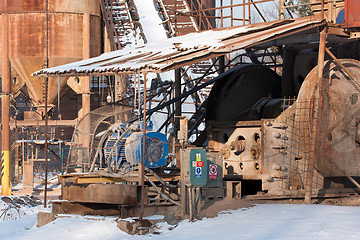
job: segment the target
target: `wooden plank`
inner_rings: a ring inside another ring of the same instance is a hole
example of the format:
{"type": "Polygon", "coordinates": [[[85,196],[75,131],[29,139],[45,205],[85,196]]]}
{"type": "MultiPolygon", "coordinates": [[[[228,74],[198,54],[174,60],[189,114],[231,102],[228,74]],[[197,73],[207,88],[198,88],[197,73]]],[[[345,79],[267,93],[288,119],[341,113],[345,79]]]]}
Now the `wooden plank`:
{"type": "MultiPolygon", "coordinates": [[[[84,183],[104,183],[129,182],[133,182],[137,180],[137,174],[135,171],[134,174],[123,175],[121,176],[117,176],[113,174],[71,174],[63,175],[59,176],[59,182],[63,182],[84,183]]],[[[179,181],[180,177],[175,175],[171,175],[167,176],[160,176],[163,180],[167,182],[172,181],[179,181]]],[[[154,177],[149,175],[148,177],[153,181],[155,182],[159,181],[154,177]]]]}
{"type": "Polygon", "coordinates": [[[30,188],[32,189],[34,184],[33,183],[34,177],[33,179],[34,174],[33,165],[34,167],[34,163],[31,158],[26,161],[24,161],[23,166],[23,182],[24,188],[30,188]]]}
{"type": "Polygon", "coordinates": [[[137,204],[137,185],[117,184],[99,184],[95,183],[91,184],[85,184],[65,183],[62,188],[63,192],[63,199],[72,202],[95,203],[119,204],[128,205],[132,205],[132,206],[137,204]]]}

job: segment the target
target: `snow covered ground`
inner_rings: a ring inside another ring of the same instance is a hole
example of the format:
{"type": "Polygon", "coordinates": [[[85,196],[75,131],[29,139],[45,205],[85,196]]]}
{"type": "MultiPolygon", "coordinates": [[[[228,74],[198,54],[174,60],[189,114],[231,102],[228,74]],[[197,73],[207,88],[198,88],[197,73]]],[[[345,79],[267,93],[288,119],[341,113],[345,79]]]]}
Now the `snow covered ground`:
{"type": "Polygon", "coordinates": [[[339,239],[360,239],[360,207],[347,207],[319,205],[264,204],[249,208],[221,212],[217,218],[207,218],[193,222],[186,220],[181,221],[175,229],[169,230],[171,226],[165,223],[157,224],[160,235],[131,236],[117,229],[116,218],[110,217],[64,216],[40,228],[35,227],[37,218],[35,213],[23,216],[17,220],[5,221],[0,220],[0,240],[6,240],[10,239],[23,240],[33,239],[38,240],[58,239],[87,240],[96,240],[105,239],[109,240],[122,239],[198,239],[252,239],[256,240],[291,239],[322,239],[326,240],[339,239]]]}

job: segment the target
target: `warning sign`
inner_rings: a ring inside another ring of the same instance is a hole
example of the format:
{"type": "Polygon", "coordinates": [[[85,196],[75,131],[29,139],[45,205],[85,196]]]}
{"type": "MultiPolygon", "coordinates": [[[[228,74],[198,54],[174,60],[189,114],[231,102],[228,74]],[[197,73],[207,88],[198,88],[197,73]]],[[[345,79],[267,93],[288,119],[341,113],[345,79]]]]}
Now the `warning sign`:
{"type": "Polygon", "coordinates": [[[198,161],[197,163],[197,167],[204,167],[204,162],[202,161],[198,161]]]}
{"type": "Polygon", "coordinates": [[[209,179],[217,179],[217,165],[215,164],[210,164],[209,167],[209,179]]]}
{"type": "Polygon", "coordinates": [[[196,161],[201,161],[201,155],[202,154],[198,153],[196,155],[196,161]]]}
{"type": "Polygon", "coordinates": [[[193,167],[204,167],[204,162],[202,161],[193,161],[192,164],[193,167]]]}
{"type": "Polygon", "coordinates": [[[197,178],[201,178],[202,168],[200,167],[196,167],[195,170],[195,177],[197,178]]]}

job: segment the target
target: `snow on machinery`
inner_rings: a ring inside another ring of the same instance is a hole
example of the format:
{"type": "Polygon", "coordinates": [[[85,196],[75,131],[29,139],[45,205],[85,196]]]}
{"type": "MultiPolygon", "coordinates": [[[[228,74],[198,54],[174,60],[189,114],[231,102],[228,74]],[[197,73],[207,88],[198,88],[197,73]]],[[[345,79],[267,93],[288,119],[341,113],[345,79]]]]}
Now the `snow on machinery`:
{"type": "MultiPolygon", "coordinates": [[[[221,152],[224,159],[224,179],[233,191],[233,196],[239,197],[260,192],[266,193],[267,198],[288,197],[296,197],[303,196],[307,183],[309,163],[316,156],[314,163],[313,194],[317,195],[336,185],[337,190],[330,191],[346,191],[345,188],[354,186],[354,177],[359,175],[357,156],[360,148],[358,137],[358,121],[359,115],[356,105],[358,93],[358,83],[360,62],[352,59],[343,59],[338,61],[352,73],[352,80],[334,60],[325,62],[323,78],[325,79],[322,91],[323,97],[320,102],[317,96],[316,74],[317,68],[313,69],[307,76],[300,88],[297,99],[278,98],[272,93],[263,94],[256,89],[260,82],[270,78],[274,73],[265,74],[262,78],[255,78],[259,73],[259,67],[253,68],[254,73],[243,73],[243,77],[225,79],[216,83],[209,97],[209,106],[207,114],[208,141],[207,147],[213,151],[221,152]],[[230,102],[242,103],[241,99],[246,93],[254,97],[252,106],[241,110],[241,104],[234,106],[230,102]],[[250,82],[253,87],[240,88],[250,82]],[[240,184],[237,191],[232,187],[240,184]],[[237,107],[240,111],[229,111],[237,107]],[[316,113],[318,105],[321,109],[316,113]],[[318,129],[313,130],[316,124],[318,129]],[[317,148],[312,148],[314,143],[317,148]],[[225,86],[233,86],[231,89],[225,86]]],[[[275,81],[271,87],[276,90],[280,83],[275,81]]]]}
{"type": "MultiPolygon", "coordinates": [[[[164,134],[151,131],[151,122],[147,122],[147,149],[154,161],[146,154],[145,165],[149,174],[165,179],[172,176],[172,183],[162,181],[158,187],[171,185],[172,190],[178,192],[176,185],[181,177],[182,208],[185,213],[192,214],[200,209],[199,201],[189,204],[195,199],[201,199],[205,201],[247,197],[261,193],[260,198],[304,197],[308,165],[311,158],[311,145],[316,141],[316,154],[322,156],[314,163],[315,173],[313,187],[315,195],[327,189],[336,192],[332,187],[337,184],[340,192],[351,185],[350,179],[357,175],[358,127],[356,106],[357,98],[357,81],[351,81],[335,61],[329,61],[325,63],[324,76],[331,84],[326,86],[329,93],[326,100],[331,105],[323,104],[319,115],[326,123],[317,130],[328,134],[311,134],[312,128],[318,119],[313,117],[318,101],[315,95],[316,89],[316,68],[310,72],[301,86],[297,100],[284,98],[281,89],[281,80],[275,72],[264,66],[249,64],[236,66],[218,77],[208,99],[206,122],[208,134],[207,142],[197,146],[183,145],[179,151],[178,157],[181,162],[180,175],[174,171],[170,174],[164,174],[163,168],[167,166],[166,156],[168,151],[167,140],[164,134]],[[335,109],[345,109],[337,113],[335,109]],[[237,101],[238,105],[230,104],[237,101]],[[346,159],[339,157],[346,155],[346,159]]],[[[96,137],[100,138],[99,144],[103,158],[96,161],[111,173],[103,176],[119,177],[130,184],[131,179],[123,174],[136,169],[141,160],[142,121],[131,124],[114,124],[96,137]]],[[[360,63],[355,60],[339,60],[342,64],[348,68],[356,78],[360,75],[359,69],[360,63]]],[[[148,179],[147,186],[152,187],[148,179]]],[[[179,136],[185,134],[179,131],[179,136]]],[[[114,185],[113,189],[119,187],[114,185]]]]}
{"type": "MultiPolygon", "coordinates": [[[[37,74],[66,74],[70,72],[100,74],[104,71],[112,71],[115,60],[124,64],[116,65],[116,73],[129,71],[126,64],[131,61],[136,71],[163,71],[192,63],[194,57],[213,56],[238,48],[242,49],[247,46],[254,46],[256,39],[260,39],[255,47],[261,49],[277,45],[283,58],[282,78],[279,77],[273,65],[269,67],[256,64],[247,64],[229,65],[229,70],[205,83],[200,83],[187,92],[178,95],[145,113],[150,114],[178,102],[211,83],[215,83],[203,108],[206,109],[205,130],[194,143],[186,144],[187,135],[193,135],[190,131],[191,120],[178,128],[180,143],[167,149],[175,149],[170,156],[176,158],[176,167],[168,168],[161,164],[161,168],[152,168],[149,161],[146,171],[147,202],[155,201],[159,204],[163,203],[161,198],[151,198],[152,192],[156,192],[172,204],[178,203],[180,192],[184,213],[192,213],[199,210],[201,200],[219,200],[225,198],[241,198],[250,195],[260,198],[303,198],[310,181],[313,196],[326,196],[329,189],[335,194],[350,190],[345,187],[356,185],[357,167],[356,157],[358,148],[357,121],[358,61],[358,39],[350,38],[342,27],[329,25],[326,21],[310,18],[304,18],[256,25],[246,33],[243,28],[240,33],[227,31],[213,37],[219,42],[210,48],[205,45],[190,46],[184,39],[175,39],[174,42],[164,41],[164,49],[155,49],[148,45],[138,49],[140,56],[108,54],[90,60],[84,65],[76,63],[63,69],[42,70],[37,74]],[[330,29],[327,47],[339,57],[345,58],[357,53],[353,60],[338,60],[329,54],[329,61],[317,68],[324,72],[320,77],[316,76],[317,69],[310,71],[315,65],[324,63],[324,59],[316,61],[318,48],[321,56],[325,41],[321,36],[319,45],[319,30],[330,29]],[[157,55],[150,60],[142,56],[157,55]],[[342,160],[341,156],[347,156],[347,161],[342,160]],[[185,43],[186,48],[182,46],[181,40],[185,43]],[[108,64],[110,70],[104,70],[108,64]],[[323,82],[319,86],[319,77],[323,82]],[[167,56],[161,58],[165,51],[167,56]]],[[[83,184],[75,191],[81,191],[92,181],[96,182],[103,181],[113,184],[105,184],[108,192],[111,189],[120,194],[127,187],[133,201],[124,203],[124,196],[110,204],[122,204],[135,207],[138,201],[139,173],[135,174],[137,161],[126,156],[126,142],[141,132],[137,130],[130,130],[130,125],[117,124],[113,121],[100,131],[91,133],[95,142],[101,140],[99,144],[89,146],[99,151],[92,151],[88,159],[91,163],[90,171],[82,174],[63,176],[65,185],[83,184]],[[76,184],[70,183],[75,179],[76,184]]],[[[92,192],[101,192],[100,196],[107,196],[105,190],[96,189],[96,185],[92,185],[92,192]]],[[[94,202],[111,203],[104,198],[94,202]]],[[[68,200],[75,201],[68,193],[68,200]]],[[[114,200],[116,195],[107,198],[114,200]]]]}
{"type": "MultiPolygon", "coordinates": [[[[178,192],[177,185],[181,174],[181,187],[183,211],[191,215],[200,209],[200,201],[190,204],[193,199],[201,199],[205,201],[229,198],[241,198],[245,196],[266,193],[258,196],[262,198],[303,197],[306,185],[307,170],[311,157],[311,145],[316,141],[315,155],[322,156],[314,164],[314,174],[313,193],[317,195],[328,189],[336,193],[335,184],[342,191],[351,185],[350,179],[359,174],[356,159],[358,148],[358,114],[356,109],[357,95],[357,80],[352,81],[335,61],[329,61],[325,64],[324,77],[330,83],[325,90],[328,94],[325,100],[332,104],[321,104],[322,108],[319,115],[324,122],[318,129],[319,133],[313,135],[311,131],[317,120],[314,116],[314,111],[318,103],[316,96],[316,68],[310,72],[301,86],[297,100],[284,98],[281,91],[281,80],[276,73],[266,67],[252,64],[240,65],[218,77],[209,97],[206,118],[208,141],[196,147],[187,144],[181,148],[178,157],[181,162],[180,175],[174,171],[170,174],[164,174],[163,168],[167,166],[166,156],[168,151],[167,140],[164,134],[151,131],[151,123],[147,122],[147,152],[145,165],[148,170],[147,186],[149,190],[156,181],[155,187],[165,187],[176,196],[178,192]],[[201,157],[199,158],[194,151],[201,151],[201,157]],[[156,179],[150,183],[151,173],[156,179]],[[238,105],[230,104],[237,101],[238,105]]],[[[107,187],[107,191],[123,192],[134,179],[124,173],[131,173],[141,161],[142,122],[131,124],[114,124],[105,131],[97,135],[100,139],[99,145],[101,150],[98,154],[102,155],[102,159],[95,159],[104,170],[109,169],[105,175],[93,170],[92,174],[100,174],[101,179],[120,178],[116,181],[128,182],[125,186],[113,185],[107,187]]],[[[341,63],[349,69],[356,79],[360,77],[359,62],[355,60],[340,60],[341,63]]],[[[73,186],[67,185],[68,189],[64,188],[65,196],[69,197],[73,186]]],[[[137,204],[135,199],[132,203],[112,201],[110,203],[132,205],[137,204]]],[[[91,191],[104,193],[93,184],[91,191]]],[[[129,190],[133,196],[137,195],[136,188],[129,190]]],[[[85,202],[90,199],[76,199],[85,202]]],[[[99,199],[104,203],[109,203],[104,199],[99,199]]]]}

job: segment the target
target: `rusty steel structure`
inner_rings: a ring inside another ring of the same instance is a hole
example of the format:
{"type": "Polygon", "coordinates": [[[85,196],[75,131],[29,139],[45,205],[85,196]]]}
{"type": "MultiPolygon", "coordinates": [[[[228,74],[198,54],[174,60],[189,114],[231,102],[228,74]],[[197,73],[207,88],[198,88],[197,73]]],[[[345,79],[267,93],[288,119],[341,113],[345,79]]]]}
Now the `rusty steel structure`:
{"type": "MultiPolygon", "coordinates": [[[[43,82],[31,76],[31,73],[44,66],[46,62],[46,53],[48,50],[49,66],[55,66],[84,59],[83,46],[84,42],[83,33],[86,29],[86,20],[92,22],[92,26],[90,36],[84,36],[90,38],[91,51],[85,58],[92,57],[99,55],[101,50],[100,41],[101,37],[100,32],[100,11],[98,1],[55,1],[48,0],[36,1],[31,1],[25,4],[24,1],[9,1],[5,0],[0,3],[1,14],[6,12],[9,16],[9,57],[12,68],[12,79],[16,79],[13,83],[12,93],[16,94],[24,84],[31,99],[36,106],[40,106],[44,104],[43,94],[44,90],[43,82]]],[[[49,79],[49,105],[57,101],[57,78],[49,79]]],[[[67,79],[63,77],[60,81],[60,89],[63,90],[66,84],[67,79]]]]}
{"type": "MultiPolygon", "coordinates": [[[[59,152],[63,142],[56,130],[60,126],[72,126],[74,130],[65,162],[65,174],[58,177],[63,186],[63,197],[68,203],[54,203],[66,212],[75,206],[91,204],[93,213],[118,214],[122,217],[147,215],[159,206],[180,206],[191,218],[200,212],[203,201],[217,201],[225,198],[272,199],[304,199],[307,204],[315,197],[335,197],[353,194],[353,188],[359,188],[358,178],[360,171],[357,159],[359,148],[359,113],[357,107],[359,86],[360,44],[358,39],[359,25],[356,15],[357,0],[311,0],[306,6],[311,16],[297,17],[296,9],[305,5],[287,6],[285,1],[280,1],[278,19],[269,21],[259,5],[274,2],[270,0],[219,1],[185,0],[154,0],[154,8],[161,21],[166,37],[161,43],[147,42],[146,30],[137,11],[136,0],[71,1],[39,0],[28,4],[18,1],[3,1],[0,5],[3,25],[1,31],[15,33],[2,38],[3,106],[9,106],[10,92],[8,82],[17,76],[11,90],[12,95],[24,90],[33,105],[40,111],[44,108],[58,109],[58,115],[41,118],[9,122],[9,126],[33,127],[39,124],[49,125],[49,130],[45,130],[45,150],[58,142],[47,142],[47,134],[60,140],[59,152]],[[77,101],[79,113],[72,119],[64,117],[67,106],[60,108],[54,105],[61,95],[68,104],[73,97],[72,92],[80,95],[77,101]],[[155,167],[146,153],[161,152],[166,147],[165,163],[155,167]],[[167,142],[146,136],[151,131],[166,135],[167,142]],[[31,43],[20,46],[25,40],[17,34],[20,25],[31,43]],[[140,150],[134,150],[132,134],[141,137],[140,150]],[[201,179],[204,175],[210,178],[203,185],[191,182],[201,179]],[[142,159],[137,162],[128,159],[128,151],[142,159]],[[48,92],[44,90],[43,78],[49,78],[48,92]],[[156,129],[149,130],[150,121],[156,119],[156,129]],[[11,79],[5,70],[9,68],[6,58],[11,67],[11,79]],[[196,161],[192,161],[192,151],[197,152],[196,161]],[[45,102],[44,93],[49,93],[45,102]],[[191,112],[186,106],[190,102],[191,112]],[[209,166],[203,159],[208,158],[209,166]]],[[[10,113],[2,111],[2,127],[5,125],[10,113]]],[[[31,144],[36,145],[36,159],[41,143],[33,139],[31,144]]],[[[10,139],[10,131],[2,131],[2,139],[10,139]]],[[[25,157],[24,142],[16,141],[22,150],[25,157]]],[[[6,143],[1,150],[10,151],[6,143]]]]}
{"type": "MultiPolygon", "coordinates": [[[[2,96],[2,150],[6,152],[12,151],[9,146],[14,144],[14,139],[10,135],[10,125],[18,132],[17,127],[19,123],[24,127],[30,129],[39,126],[47,126],[48,111],[55,112],[55,107],[57,115],[54,120],[62,127],[75,125],[76,121],[71,122],[72,118],[66,113],[71,106],[63,106],[64,114],[61,116],[60,107],[60,99],[64,97],[71,87],[83,96],[82,111],[78,116],[85,115],[90,111],[90,81],[88,77],[77,81],[67,78],[58,78],[38,79],[30,76],[34,70],[71,62],[96,56],[100,54],[102,50],[101,18],[100,7],[98,1],[54,1],[50,0],[30,1],[5,1],[0,1],[0,13],[2,17],[2,24],[1,33],[3,40],[0,48],[2,59],[2,96]],[[10,107],[14,108],[17,115],[16,104],[16,99],[20,96],[26,100],[30,105],[26,111],[21,112],[21,116],[10,117],[10,107]],[[63,123],[61,117],[66,119],[63,123]]],[[[6,153],[2,155],[7,158],[6,171],[3,183],[10,179],[12,169],[10,165],[11,155],[6,153]]],[[[48,132],[47,127],[39,132],[45,131],[45,137],[48,132]]],[[[15,172],[15,176],[19,177],[18,168],[15,172]]],[[[14,165],[19,166],[17,158],[14,165]]],[[[27,159],[22,159],[24,165],[27,159]]],[[[10,194],[9,190],[2,190],[10,194]]],[[[47,140],[44,147],[47,148],[47,140]]],[[[34,138],[41,138],[40,135],[34,138]]],[[[45,161],[47,158],[45,151],[45,161]]]]}
{"type": "Polygon", "coordinates": [[[9,56],[9,41],[8,37],[9,29],[9,18],[8,14],[4,14],[1,18],[2,18],[2,33],[3,33],[1,42],[3,47],[1,57],[2,55],[2,83],[1,114],[2,112],[1,119],[1,167],[2,171],[1,174],[2,190],[1,194],[10,195],[11,191],[10,175],[11,171],[10,148],[10,128],[9,124],[10,120],[10,104],[11,82],[11,78],[9,56]]]}

